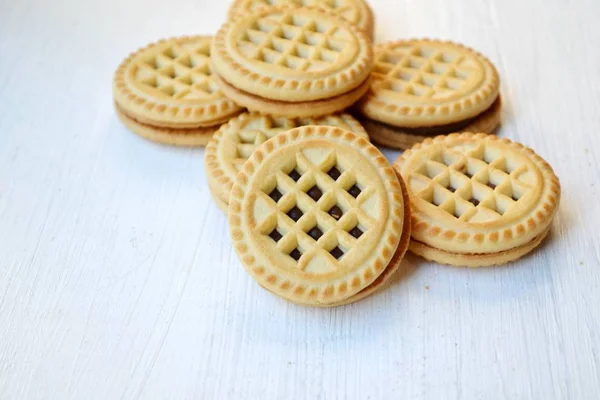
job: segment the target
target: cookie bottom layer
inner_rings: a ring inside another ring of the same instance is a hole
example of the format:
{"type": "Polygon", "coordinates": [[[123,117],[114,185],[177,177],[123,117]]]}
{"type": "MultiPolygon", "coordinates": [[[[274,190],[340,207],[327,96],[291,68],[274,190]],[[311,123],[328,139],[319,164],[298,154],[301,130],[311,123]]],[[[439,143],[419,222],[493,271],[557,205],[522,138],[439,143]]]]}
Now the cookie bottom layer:
{"type": "Polygon", "coordinates": [[[492,105],[487,110],[475,117],[467,120],[456,123],[434,127],[428,132],[426,127],[420,128],[404,128],[396,127],[383,123],[365,118],[359,120],[369,134],[373,142],[387,147],[399,149],[407,149],[429,137],[457,132],[492,133],[497,128],[501,121],[501,116],[502,102],[499,96],[492,105]]]}
{"type": "Polygon", "coordinates": [[[536,248],[549,233],[550,226],[545,231],[524,245],[508,250],[502,252],[486,254],[468,254],[452,253],[431,247],[423,243],[411,240],[409,250],[413,253],[422,257],[430,261],[461,267],[486,267],[504,264],[518,259],[524,256],[536,248]]]}
{"type": "Polygon", "coordinates": [[[207,145],[213,134],[220,126],[221,124],[209,127],[193,128],[170,128],[154,126],[140,122],[127,114],[117,105],[115,105],[117,115],[123,124],[131,131],[147,139],[157,143],[179,146],[190,147],[202,147],[207,145]]]}
{"type": "Polygon", "coordinates": [[[218,75],[214,74],[216,81],[225,95],[238,104],[247,108],[251,111],[255,111],[264,114],[292,118],[301,118],[318,117],[336,113],[344,110],[352,105],[356,102],[368,91],[370,84],[370,79],[366,80],[357,87],[346,93],[326,99],[302,102],[288,102],[273,100],[254,95],[239,89],[233,86],[218,75]]]}

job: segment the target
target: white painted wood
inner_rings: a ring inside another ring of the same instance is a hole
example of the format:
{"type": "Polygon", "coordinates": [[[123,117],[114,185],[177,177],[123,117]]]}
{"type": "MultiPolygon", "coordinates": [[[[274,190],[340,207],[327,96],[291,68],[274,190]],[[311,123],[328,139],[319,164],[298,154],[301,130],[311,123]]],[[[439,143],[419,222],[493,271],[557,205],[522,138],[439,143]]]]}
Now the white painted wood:
{"type": "Polygon", "coordinates": [[[203,151],[174,149],[145,142],[121,127],[112,110],[111,81],[114,69],[127,52],[163,36],[216,31],[226,11],[226,2],[199,0],[56,1],[0,0],[0,399],[286,399],[600,399],[600,218],[599,197],[600,121],[600,3],[596,0],[488,0],[373,0],[379,40],[413,36],[443,37],[463,42],[490,56],[501,72],[505,122],[501,134],[532,146],[554,166],[563,184],[563,201],[549,240],[535,254],[506,268],[475,270],[448,268],[408,257],[391,287],[358,304],[330,310],[307,309],[285,303],[262,290],[244,273],[230,246],[225,219],[210,200],[202,163],[203,151]]]}

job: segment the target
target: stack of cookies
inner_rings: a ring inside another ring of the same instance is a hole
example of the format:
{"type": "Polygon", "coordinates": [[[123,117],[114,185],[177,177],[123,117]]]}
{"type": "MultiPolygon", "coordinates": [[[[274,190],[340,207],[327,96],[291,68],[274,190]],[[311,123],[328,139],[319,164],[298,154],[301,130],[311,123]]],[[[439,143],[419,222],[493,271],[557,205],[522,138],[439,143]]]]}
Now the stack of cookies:
{"type": "Polygon", "coordinates": [[[194,36],[162,40],[130,55],[116,71],[113,90],[117,115],[130,130],[152,141],[173,145],[206,146],[204,160],[208,186],[215,203],[227,215],[233,245],[248,273],[265,289],[295,303],[313,306],[336,306],[362,299],[383,286],[398,268],[407,250],[432,261],[458,266],[479,267],[497,265],[516,260],[536,248],[547,235],[560,202],[560,185],[551,167],[530,148],[492,135],[500,124],[501,108],[498,73],[492,63],[480,53],[456,43],[426,39],[407,39],[372,45],[375,18],[365,0],[308,1],[286,0],[234,0],[228,18],[214,37],[194,36]],[[370,141],[383,146],[405,150],[392,165],[370,141]]]}

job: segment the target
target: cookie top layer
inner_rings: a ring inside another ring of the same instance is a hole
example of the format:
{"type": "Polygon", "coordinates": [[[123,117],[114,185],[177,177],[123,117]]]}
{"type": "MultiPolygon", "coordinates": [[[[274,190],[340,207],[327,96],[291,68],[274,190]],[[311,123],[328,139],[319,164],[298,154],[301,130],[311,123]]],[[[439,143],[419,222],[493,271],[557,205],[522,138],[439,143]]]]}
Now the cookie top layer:
{"type": "Polygon", "coordinates": [[[499,91],[499,78],[496,69],[484,56],[462,45],[443,41],[423,39],[417,39],[383,43],[375,46],[375,64],[371,89],[359,105],[359,110],[369,118],[398,127],[425,127],[449,124],[474,117],[488,109],[497,98],[499,91]]]}
{"type": "Polygon", "coordinates": [[[366,2],[362,0],[235,0],[229,11],[229,17],[232,18],[272,6],[283,5],[299,7],[310,6],[315,6],[320,7],[341,16],[349,22],[355,25],[371,37],[373,29],[373,19],[372,12],[366,2]]]}
{"type": "Polygon", "coordinates": [[[307,126],[290,130],[267,141],[254,152],[237,176],[230,195],[229,216],[230,230],[234,246],[248,272],[265,288],[287,299],[304,304],[333,304],[351,296],[368,286],[385,270],[398,246],[404,225],[404,208],[402,190],[397,175],[380,151],[363,138],[339,128],[320,126],[307,126]]]}
{"type": "Polygon", "coordinates": [[[186,36],[161,40],[133,53],[123,61],[115,73],[113,88],[115,102],[122,111],[140,122],[158,126],[177,128],[211,126],[224,122],[231,116],[239,112],[241,108],[225,97],[213,79],[210,64],[210,52],[212,36],[186,36]]]}
{"type": "Polygon", "coordinates": [[[405,179],[411,199],[413,224],[412,238],[429,246],[454,253],[473,254],[494,253],[511,249],[530,242],[547,229],[558,208],[560,196],[560,184],[551,167],[532,150],[507,139],[500,139],[493,135],[462,133],[428,139],[406,151],[393,164],[405,179]]]}
{"type": "Polygon", "coordinates": [[[212,50],[212,61],[215,71],[223,79],[235,87],[248,93],[273,100],[297,102],[323,99],[346,93],[357,87],[367,79],[371,71],[373,59],[370,42],[363,32],[339,16],[314,7],[293,8],[289,7],[270,7],[226,22],[217,33],[212,50]]]}
{"type": "Polygon", "coordinates": [[[256,148],[269,139],[276,135],[300,126],[312,125],[331,126],[348,130],[368,140],[368,136],[362,125],[349,114],[334,115],[318,118],[297,118],[293,119],[261,115],[256,113],[243,113],[222,126],[214,135],[207,147],[205,154],[205,165],[207,173],[211,178],[213,190],[221,199],[227,200],[234,180],[244,164],[256,148]]]}

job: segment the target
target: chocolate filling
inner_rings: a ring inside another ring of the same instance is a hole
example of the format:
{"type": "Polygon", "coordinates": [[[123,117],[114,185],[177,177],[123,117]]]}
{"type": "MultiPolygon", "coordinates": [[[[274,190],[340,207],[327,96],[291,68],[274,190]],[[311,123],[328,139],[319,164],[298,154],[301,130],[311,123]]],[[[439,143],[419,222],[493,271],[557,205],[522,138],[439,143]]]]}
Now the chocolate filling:
{"type": "Polygon", "coordinates": [[[341,175],[341,173],[335,166],[331,168],[327,173],[333,180],[337,180],[341,175]]]}
{"type": "Polygon", "coordinates": [[[131,114],[127,112],[115,102],[114,104],[118,113],[121,113],[122,115],[140,125],[149,129],[155,129],[168,134],[193,134],[199,131],[205,130],[208,135],[215,131],[224,123],[241,113],[241,111],[221,119],[214,121],[214,125],[197,125],[193,124],[190,126],[184,125],[180,127],[178,126],[169,126],[158,123],[154,124],[150,121],[146,121],[135,117],[131,114]]]}
{"type": "Polygon", "coordinates": [[[300,179],[301,175],[294,169],[288,174],[293,180],[297,182],[300,179]]]}
{"type": "Polygon", "coordinates": [[[348,232],[354,237],[358,239],[364,232],[357,226],[356,226],[351,230],[348,232]]]}
{"type": "Polygon", "coordinates": [[[499,96],[492,104],[490,107],[474,117],[448,124],[435,126],[411,127],[399,127],[390,125],[379,121],[369,120],[370,124],[378,125],[393,130],[401,130],[401,133],[423,136],[434,136],[447,134],[461,131],[462,130],[470,125],[484,114],[491,111],[494,108],[498,106],[499,96]]]}
{"type": "Polygon", "coordinates": [[[334,205],[328,212],[334,219],[339,220],[343,215],[343,211],[336,205],[334,205]]]}
{"type": "Polygon", "coordinates": [[[290,218],[296,222],[303,216],[303,212],[296,206],[294,206],[287,214],[290,218]]]}
{"type": "Polygon", "coordinates": [[[355,184],[350,188],[348,189],[348,193],[352,195],[355,199],[356,198],[360,195],[361,191],[359,187],[355,184]]]}
{"type": "Polygon", "coordinates": [[[323,233],[319,227],[317,225],[307,232],[307,233],[309,236],[315,240],[318,240],[323,234],[323,233]]]}
{"type": "Polygon", "coordinates": [[[426,247],[443,252],[449,254],[455,255],[476,256],[489,256],[500,255],[526,246],[534,242],[539,239],[541,235],[546,236],[547,232],[542,232],[540,235],[536,236],[530,241],[519,246],[509,249],[493,253],[482,253],[468,252],[464,253],[458,252],[454,252],[434,247],[433,246],[422,241],[411,238],[411,242],[414,242],[426,247]]]}
{"type": "Polygon", "coordinates": [[[331,250],[330,253],[334,258],[339,259],[344,255],[344,252],[337,246],[331,250]]]}
{"type": "Polygon", "coordinates": [[[480,202],[479,200],[473,197],[468,201],[471,202],[474,206],[478,206],[480,202]]]}
{"type": "Polygon", "coordinates": [[[277,242],[283,237],[277,229],[275,229],[268,235],[276,242],[277,242]]]}
{"type": "Polygon", "coordinates": [[[268,195],[276,202],[277,202],[281,199],[282,195],[280,191],[276,188],[268,195]]]}
{"type": "Polygon", "coordinates": [[[298,261],[302,254],[296,247],[289,255],[291,257],[295,260],[298,261]]]}
{"type": "Polygon", "coordinates": [[[307,192],[307,193],[314,201],[318,201],[322,196],[323,193],[322,192],[315,184],[314,186],[310,188],[307,192]]]}

